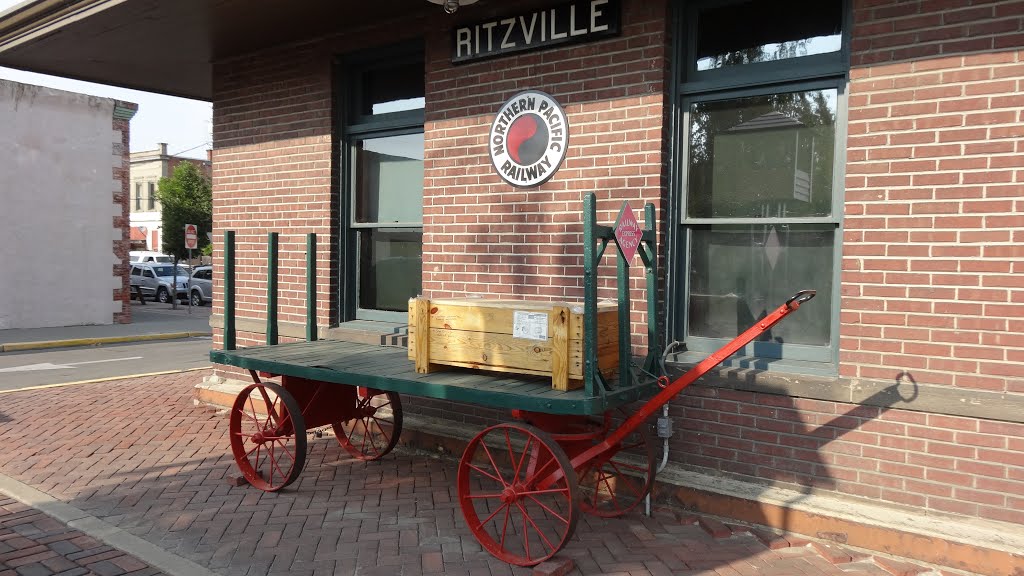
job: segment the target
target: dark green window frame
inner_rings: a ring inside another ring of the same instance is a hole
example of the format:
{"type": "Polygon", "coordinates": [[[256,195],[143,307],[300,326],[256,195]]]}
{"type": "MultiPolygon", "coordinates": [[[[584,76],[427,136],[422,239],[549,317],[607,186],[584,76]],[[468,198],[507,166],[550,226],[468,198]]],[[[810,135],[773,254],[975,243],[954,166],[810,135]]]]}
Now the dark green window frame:
{"type": "Polygon", "coordinates": [[[729,66],[707,70],[697,70],[696,50],[700,12],[709,8],[742,4],[746,0],[679,0],[673,6],[673,81],[670,86],[673,105],[671,151],[672,160],[668,243],[669,250],[667,338],[684,342],[685,348],[673,359],[684,364],[700,361],[729,340],[689,334],[691,252],[694,231],[713,225],[734,225],[783,223],[798,226],[822,226],[834,228],[830,298],[821,298],[819,303],[831,300],[828,345],[820,346],[767,342],[754,342],[725,362],[726,366],[829,376],[838,374],[840,286],[847,117],[846,89],[848,84],[850,27],[852,20],[849,0],[843,2],[841,48],[836,52],[786,59],[729,66]],[[817,89],[835,90],[837,95],[832,176],[832,210],[828,216],[801,218],[691,218],[687,213],[689,158],[690,108],[694,103],[730,100],[762,95],[817,89]]]}
{"type": "MultiPolygon", "coordinates": [[[[366,320],[406,322],[406,313],[361,308],[359,304],[360,296],[360,234],[373,226],[355,222],[356,170],[354,163],[358,143],[363,140],[419,133],[424,133],[425,113],[424,108],[376,114],[361,114],[361,96],[364,92],[363,79],[375,70],[405,65],[419,65],[425,80],[425,53],[422,41],[364,51],[340,58],[335,65],[335,103],[337,132],[340,136],[336,157],[338,161],[338,198],[337,213],[339,218],[340,240],[339,254],[341,277],[339,284],[341,306],[339,322],[366,320]]],[[[422,229],[422,221],[414,226],[410,223],[402,223],[400,228],[404,230],[422,229]]]]}

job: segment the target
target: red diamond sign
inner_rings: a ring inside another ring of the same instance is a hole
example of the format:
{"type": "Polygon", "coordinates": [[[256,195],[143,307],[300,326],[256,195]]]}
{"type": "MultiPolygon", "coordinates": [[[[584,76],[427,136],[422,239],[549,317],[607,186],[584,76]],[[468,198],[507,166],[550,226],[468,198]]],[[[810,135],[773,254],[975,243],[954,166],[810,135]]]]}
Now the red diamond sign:
{"type": "Polygon", "coordinates": [[[627,263],[631,262],[635,255],[640,244],[642,233],[633,212],[625,200],[619,214],[614,231],[620,253],[627,263]]]}

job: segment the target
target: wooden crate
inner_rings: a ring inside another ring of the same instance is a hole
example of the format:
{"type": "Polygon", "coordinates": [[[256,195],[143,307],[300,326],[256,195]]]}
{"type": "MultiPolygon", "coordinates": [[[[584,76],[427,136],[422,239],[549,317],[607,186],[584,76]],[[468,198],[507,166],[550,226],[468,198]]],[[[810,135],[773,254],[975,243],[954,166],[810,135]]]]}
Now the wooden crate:
{"type": "MultiPolygon", "coordinates": [[[[584,317],[582,303],[576,303],[470,299],[438,299],[414,298],[409,300],[409,340],[408,357],[416,363],[417,372],[428,373],[447,365],[504,372],[551,376],[553,388],[561,391],[582,387],[584,355],[583,347],[584,317]]],[[[608,376],[618,368],[618,318],[616,302],[603,302],[598,305],[597,357],[599,369],[608,376]]]]}

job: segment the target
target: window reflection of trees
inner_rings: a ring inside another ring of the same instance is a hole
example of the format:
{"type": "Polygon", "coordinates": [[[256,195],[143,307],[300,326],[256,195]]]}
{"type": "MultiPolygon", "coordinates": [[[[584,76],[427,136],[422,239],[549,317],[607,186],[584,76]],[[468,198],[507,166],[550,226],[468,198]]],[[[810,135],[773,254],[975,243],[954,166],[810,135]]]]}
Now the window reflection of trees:
{"type": "Polygon", "coordinates": [[[808,50],[812,42],[820,44],[822,39],[816,38],[814,39],[803,39],[753,47],[702,58],[697,62],[697,69],[701,71],[754,63],[773,61],[806,56],[815,52],[808,50]]]}
{"type": "MultiPolygon", "coordinates": [[[[835,142],[836,90],[817,90],[813,91],[781,93],[740,99],[694,103],[690,108],[690,120],[688,194],[688,217],[716,217],[711,193],[714,177],[715,137],[772,112],[781,114],[800,123],[809,138],[804,137],[792,164],[809,165],[811,185],[814,194],[807,206],[792,198],[783,212],[795,216],[823,216],[831,213],[832,179],[835,142]]],[[[741,208],[739,213],[721,215],[748,217],[765,217],[760,208],[741,208]]],[[[771,216],[779,215],[780,210],[771,210],[771,216]]],[[[737,197],[737,203],[748,199],[737,197]]],[[[748,168],[737,165],[736,170],[748,168]]]]}

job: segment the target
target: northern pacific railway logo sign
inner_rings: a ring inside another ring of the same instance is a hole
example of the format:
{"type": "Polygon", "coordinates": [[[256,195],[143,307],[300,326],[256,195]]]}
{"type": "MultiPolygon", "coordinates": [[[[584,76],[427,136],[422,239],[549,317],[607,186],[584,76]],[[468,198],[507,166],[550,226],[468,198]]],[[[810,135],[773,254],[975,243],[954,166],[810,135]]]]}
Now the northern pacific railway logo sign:
{"type": "Polygon", "coordinates": [[[490,129],[488,144],[492,164],[505,181],[517,187],[535,187],[547,181],[559,168],[566,155],[569,134],[566,116],[560,105],[548,94],[534,89],[516,94],[502,105],[490,129]]]}

